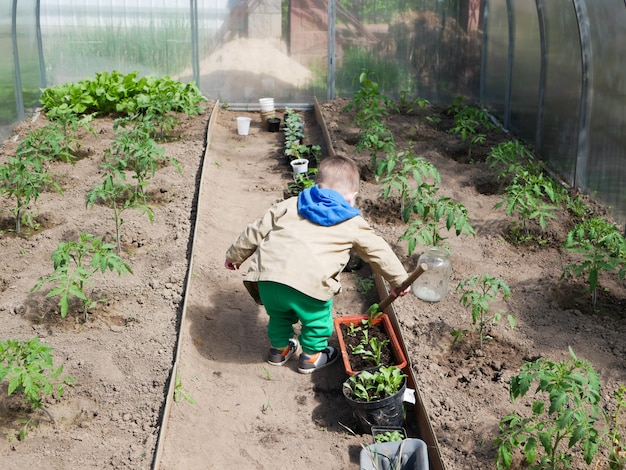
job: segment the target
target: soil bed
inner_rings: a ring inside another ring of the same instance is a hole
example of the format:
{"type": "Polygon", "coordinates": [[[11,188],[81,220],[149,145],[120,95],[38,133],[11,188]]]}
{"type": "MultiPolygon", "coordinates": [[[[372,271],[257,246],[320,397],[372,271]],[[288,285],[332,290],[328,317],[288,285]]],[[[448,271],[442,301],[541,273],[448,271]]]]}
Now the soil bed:
{"type": "MultiPolygon", "coordinates": [[[[0,257],[0,309],[4,338],[28,339],[36,335],[54,348],[55,362],[78,381],[62,398],[47,400],[45,406],[55,418],[54,426],[44,414],[35,416],[37,425],[22,442],[13,438],[25,411],[6,397],[0,401],[0,426],[7,437],[0,449],[0,466],[7,469],[46,468],[151,468],[162,423],[166,386],[172,372],[177,335],[180,329],[180,388],[196,401],[173,402],[158,464],[163,469],[202,468],[357,468],[361,444],[371,442],[372,436],[349,433],[357,425],[342,396],[341,385],[347,376],[340,362],[311,377],[297,373],[294,361],[281,368],[267,367],[266,314],[247,294],[241,282],[246,266],[238,273],[223,269],[224,253],[238,232],[283,196],[293,176],[282,151],[282,132],[270,133],[261,128],[259,114],[222,110],[206,155],[204,144],[211,103],[202,115],[183,119],[178,139],[163,144],[168,155],[182,161],[183,176],[172,167],[160,168],[148,187],[154,207],[154,223],[132,211],[125,214],[123,258],[131,265],[134,275],[100,277],[91,288],[94,296],[109,299],[91,312],[86,323],[75,310],[63,320],[57,313],[56,299],[45,299],[46,291],[30,293],[38,278],[52,271],[50,256],[59,241],[66,241],[85,231],[112,241],[115,230],[106,207],[85,208],[85,193],[101,180],[99,166],[113,136],[111,119],[96,120],[96,136],[86,135],[82,147],[89,155],[73,165],[57,163],[50,168],[64,187],[64,196],[46,191],[37,203],[39,230],[17,236],[7,230],[11,225],[8,209],[0,213],[0,257]],[[253,117],[250,136],[237,136],[235,116],[253,117]]],[[[394,302],[410,361],[447,469],[493,469],[499,418],[525,406],[510,404],[508,382],[524,361],[543,356],[555,361],[568,358],[568,346],[597,369],[603,387],[602,398],[608,413],[615,409],[614,391],[626,381],[625,284],[612,275],[602,276],[598,311],[592,312],[584,284],[560,279],[562,268],[575,258],[560,248],[571,223],[565,212],[549,224],[544,245],[513,245],[507,241],[511,222],[503,212],[492,209],[501,199],[483,159],[491,145],[508,137],[495,132],[468,157],[467,147],[448,131],[451,119],[442,109],[431,107],[411,114],[392,114],[387,121],[400,149],[412,142],[414,153],[431,161],[442,175],[441,192],[466,206],[476,237],[448,236],[453,272],[448,295],[438,303],[426,303],[410,295],[394,302]],[[481,351],[476,349],[470,313],[461,307],[455,287],[464,277],[486,273],[502,278],[511,288],[511,298],[497,306],[516,317],[518,325],[513,331],[503,321],[495,326],[481,351]],[[465,337],[453,345],[452,330],[465,330],[465,337]],[[428,124],[427,115],[441,119],[437,127],[428,124]]],[[[358,205],[367,220],[393,247],[411,273],[424,246],[409,257],[397,199],[383,200],[370,167],[370,156],[356,152],[358,132],[343,109],[349,101],[338,98],[321,106],[335,152],[355,158],[363,171],[358,205]]],[[[334,301],[335,316],[361,314],[377,299],[373,290],[362,287],[372,274],[365,265],[342,276],[344,290],[334,301]]],[[[0,150],[0,162],[4,162],[29,128],[44,125],[43,117],[23,122],[0,150]]],[[[322,143],[321,133],[311,124],[307,130],[313,143],[322,143]]],[[[577,458],[574,469],[585,468],[577,458]]]]}

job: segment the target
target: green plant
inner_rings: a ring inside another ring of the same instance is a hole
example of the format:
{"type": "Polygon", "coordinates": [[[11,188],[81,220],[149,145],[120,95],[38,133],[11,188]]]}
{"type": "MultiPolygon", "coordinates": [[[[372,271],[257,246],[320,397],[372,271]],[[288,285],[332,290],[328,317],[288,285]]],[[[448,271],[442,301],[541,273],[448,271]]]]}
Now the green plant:
{"type": "Polygon", "coordinates": [[[393,431],[385,431],[376,435],[375,440],[376,443],[389,442],[394,442],[403,440],[405,438],[404,434],[400,431],[395,430],[393,431]]]}
{"type": "MultiPolygon", "coordinates": [[[[23,396],[23,401],[31,410],[38,409],[44,412],[54,421],[51,415],[44,407],[43,402],[45,398],[55,395],[61,397],[65,391],[65,387],[72,384],[76,379],[69,377],[60,377],[63,371],[63,366],[55,367],[51,348],[45,343],[40,343],[39,338],[35,337],[27,341],[21,341],[16,339],[0,340],[0,381],[8,381],[8,396],[20,392],[23,396]]],[[[33,427],[31,421],[27,420],[18,435],[18,440],[23,440],[29,427],[33,427]]]]}
{"type": "Polygon", "coordinates": [[[131,115],[136,113],[149,114],[167,126],[172,121],[165,116],[170,112],[183,112],[187,114],[195,114],[201,110],[200,104],[204,99],[194,82],[184,84],[173,80],[167,76],[159,77],[152,75],[139,77],[137,72],[124,74],[115,70],[96,73],[94,77],[75,82],[66,83],[44,89],[40,100],[47,113],[56,116],[65,113],[72,113],[77,115],[95,113],[101,115],[116,113],[131,115]]]}
{"type": "Polygon", "coordinates": [[[430,179],[439,184],[441,180],[438,170],[431,162],[427,162],[424,158],[415,156],[412,147],[403,152],[391,152],[386,159],[379,161],[375,173],[381,187],[381,196],[386,200],[393,194],[397,193],[401,203],[401,217],[406,223],[409,219],[412,211],[414,201],[418,201],[434,191],[434,185],[425,182],[430,179]]]}
{"type": "Polygon", "coordinates": [[[486,112],[478,107],[465,104],[463,97],[458,97],[453,105],[448,108],[448,114],[453,114],[454,118],[454,125],[448,132],[452,134],[456,134],[461,136],[462,141],[469,141],[468,152],[468,157],[471,158],[472,148],[474,144],[483,143],[486,139],[486,135],[480,131],[491,129],[495,127],[486,112]]]}
{"type": "Polygon", "coordinates": [[[379,85],[376,79],[376,75],[372,70],[364,69],[354,78],[360,83],[360,87],[354,94],[349,104],[345,107],[345,111],[350,111],[354,109],[356,114],[355,119],[358,126],[366,128],[373,122],[381,122],[384,117],[388,115],[390,109],[397,111],[398,109],[394,102],[381,94],[379,89],[379,85]]]}
{"type": "Polygon", "coordinates": [[[375,287],[375,282],[372,275],[366,277],[362,277],[358,275],[354,270],[353,273],[353,277],[357,286],[357,288],[363,295],[367,296],[375,287]]]}
{"type": "Polygon", "coordinates": [[[77,158],[80,147],[80,142],[77,136],[82,129],[94,132],[89,123],[92,119],[92,115],[86,115],[79,118],[77,115],[67,113],[52,121],[47,125],[41,128],[30,130],[19,145],[16,151],[16,155],[31,158],[29,157],[41,158],[45,160],[57,161],[62,161],[74,164],[77,158]]]}
{"type": "Polygon", "coordinates": [[[379,152],[388,153],[395,151],[396,146],[394,137],[389,127],[383,123],[383,118],[389,114],[389,110],[397,111],[398,109],[394,102],[388,98],[380,94],[379,86],[373,71],[364,68],[357,76],[360,86],[358,90],[353,96],[349,104],[344,108],[344,112],[355,111],[355,123],[361,129],[356,149],[360,152],[369,148],[371,157],[371,166],[374,170],[377,165],[377,156],[379,152]]]}
{"type": "MultiPolygon", "coordinates": [[[[498,298],[505,300],[510,297],[510,288],[503,280],[486,274],[482,275],[477,275],[461,280],[457,286],[455,292],[462,292],[460,300],[461,305],[471,310],[472,320],[473,327],[479,336],[479,347],[482,349],[484,339],[488,333],[489,327],[494,324],[498,323],[502,315],[502,311],[493,312],[492,314],[490,304],[498,300],[498,298]]],[[[510,313],[507,317],[511,328],[515,328],[515,319],[510,313]]]]}
{"type": "Polygon", "coordinates": [[[516,412],[502,418],[499,425],[500,435],[494,442],[497,448],[497,469],[509,468],[513,462],[513,449],[520,448],[531,469],[555,469],[570,468],[573,457],[572,452],[576,446],[582,451],[584,461],[589,465],[598,451],[600,439],[600,434],[595,425],[601,414],[601,386],[597,373],[589,362],[577,359],[570,346],[569,351],[571,358],[567,361],[554,362],[543,358],[523,364],[519,375],[512,377],[510,384],[510,396],[512,401],[526,396],[533,384],[537,384],[529,409],[533,413],[528,418],[516,412]]]}
{"type": "Polygon", "coordinates": [[[414,98],[410,97],[410,92],[406,90],[401,90],[399,102],[400,102],[400,107],[406,114],[410,114],[414,112],[413,106],[416,106],[420,109],[424,109],[430,104],[429,100],[423,98],[417,97],[414,98]]]}
{"type": "Polygon", "coordinates": [[[352,336],[354,337],[360,332],[361,332],[363,327],[354,323],[350,323],[347,327],[347,331],[346,332],[348,336],[352,336]]]}
{"type": "Polygon", "coordinates": [[[175,380],[175,385],[173,395],[175,403],[179,403],[183,398],[191,404],[195,404],[196,402],[194,398],[188,393],[184,390],[180,376],[177,373],[175,380]]]}
{"type": "Polygon", "coordinates": [[[294,181],[289,183],[287,187],[287,191],[290,196],[296,196],[302,191],[315,185],[315,176],[317,172],[317,168],[310,168],[306,173],[302,173],[294,174],[294,181]]]}
{"type": "Polygon", "coordinates": [[[113,252],[114,246],[103,242],[101,238],[89,234],[79,233],[79,241],[60,242],[51,257],[55,271],[50,275],[39,279],[31,291],[38,291],[45,283],[51,283],[55,286],[49,291],[46,297],[60,296],[59,304],[61,316],[66,317],[72,298],[78,298],[86,321],[89,309],[96,305],[99,300],[91,300],[85,291],[86,286],[92,282],[92,276],[98,271],[102,272],[113,271],[120,275],[124,273],[132,273],[132,269],[113,252]]]}
{"type": "Polygon", "coordinates": [[[622,385],[615,391],[614,396],[617,401],[616,409],[610,417],[612,426],[609,432],[609,444],[610,448],[609,455],[609,468],[612,470],[622,470],[626,464],[626,444],[623,440],[624,438],[620,432],[620,428],[622,425],[620,421],[620,414],[626,407],[626,386],[622,385]]]}
{"type": "Polygon", "coordinates": [[[106,150],[104,168],[106,172],[115,173],[124,180],[126,171],[131,171],[136,182],[136,192],[145,199],[145,189],[150,178],[154,176],[158,168],[168,162],[173,165],[182,174],[182,169],[177,159],[164,157],[165,149],[158,146],[155,140],[151,138],[151,120],[139,116],[134,116],[130,118],[117,119],[114,125],[115,137],[110,148],[106,150]]]}
{"type": "Polygon", "coordinates": [[[416,216],[409,223],[407,228],[399,239],[408,241],[408,254],[412,254],[418,244],[425,246],[440,246],[445,239],[444,229],[448,231],[453,230],[456,236],[465,235],[475,235],[475,230],[471,224],[466,208],[462,203],[455,201],[448,197],[436,197],[437,187],[424,185],[421,197],[413,200],[411,211],[416,216]]]}
{"type": "Polygon", "coordinates": [[[15,199],[15,205],[9,212],[15,216],[15,232],[20,234],[22,223],[31,227],[35,228],[34,216],[25,211],[31,202],[35,203],[44,189],[51,186],[62,194],[60,186],[54,182],[44,166],[43,160],[39,155],[27,154],[23,153],[14,157],[9,157],[4,165],[0,165],[0,193],[15,199]]]}
{"type": "Polygon", "coordinates": [[[530,237],[528,222],[536,219],[542,230],[546,229],[548,219],[556,219],[554,212],[558,209],[558,204],[562,201],[563,195],[561,188],[556,185],[553,179],[541,173],[534,174],[527,170],[523,170],[514,176],[512,183],[505,188],[505,199],[494,205],[494,209],[498,209],[505,205],[507,217],[516,213],[521,220],[522,228],[526,238],[530,237]]]}
{"type": "Polygon", "coordinates": [[[376,366],[380,365],[383,349],[390,341],[386,339],[382,341],[376,337],[369,337],[368,329],[363,329],[362,332],[363,337],[358,345],[352,348],[352,354],[359,355],[370,361],[376,366]]]}
{"type": "Polygon", "coordinates": [[[616,225],[610,223],[602,217],[593,217],[585,220],[575,226],[568,234],[564,246],[566,250],[582,255],[582,261],[570,264],[563,268],[561,279],[569,276],[580,277],[586,274],[588,287],[592,300],[592,304],[595,309],[597,302],[597,289],[599,282],[599,277],[602,272],[609,272],[617,270],[619,278],[623,280],[626,275],[626,240],[616,225]]]}
{"type": "Polygon", "coordinates": [[[397,393],[405,382],[407,375],[402,372],[399,368],[392,366],[380,367],[374,371],[365,370],[357,373],[349,378],[344,385],[350,389],[350,394],[357,400],[367,402],[392,396],[397,393]]]}
{"type": "Polygon", "coordinates": [[[104,177],[102,184],[97,184],[94,189],[88,192],[86,198],[86,206],[93,206],[96,202],[101,201],[111,207],[113,211],[113,219],[115,223],[117,252],[121,255],[121,227],[124,222],[121,214],[128,209],[138,209],[148,216],[151,223],[153,219],[153,213],[152,209],[146,201],[142,191],[138,192],[136,187],[126,183],[117,176],[106,173],[104,177]]]}
{"type": "Polygon", "coordinates": [[[541,172],[541,168],[536,162],[531,152],[519,140],[511,140],[499,144],[491,149],[486,158],[486,162],[488,167],[495,170],[496,180],[501,181],[507,181],[515,175],[524,171],[528,171],[533,174],[537,174],[541,172]]]}

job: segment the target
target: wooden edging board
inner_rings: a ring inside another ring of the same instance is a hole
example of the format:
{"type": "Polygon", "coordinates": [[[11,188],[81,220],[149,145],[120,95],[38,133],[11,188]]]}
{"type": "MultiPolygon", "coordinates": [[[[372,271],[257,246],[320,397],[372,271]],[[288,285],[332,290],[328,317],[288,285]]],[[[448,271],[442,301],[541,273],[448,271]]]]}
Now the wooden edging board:
{"type": "MultiPolygon", "coordinates": [[[[176,340],[174,361],[169,379],[162,418],[152,464],[152,470],[159,470],[163,452],[163,442],[167,430],[172,403],[174,402],[174,392],[176,385],[176,378],[178,370],[181,346],[181,336],[182,326],[186,317],[187,303],[187,297],[186,293],[190,291],[189,286],[192,277],[188,274],[194,270],[192,264],[194,257],[193,247],[196,245],[192,243],[192,249],[189,258],[181,317],[179,323],[179,328],[176,340]]],[[[204,158],[210,146],[210,137],[218,117],[220,108],[220,104],[218,99],[215,103],[210,116],[205,138],[205,145],[199,185],[198,206],[203,200],[201,192],[203,187],[202,182],[204,174],[204,158]]],[[[193,224],[192,240],[195,240],[198,227],[198,222],[197,218],[200,211],[196,210],[196,219],[193,224]]]]}

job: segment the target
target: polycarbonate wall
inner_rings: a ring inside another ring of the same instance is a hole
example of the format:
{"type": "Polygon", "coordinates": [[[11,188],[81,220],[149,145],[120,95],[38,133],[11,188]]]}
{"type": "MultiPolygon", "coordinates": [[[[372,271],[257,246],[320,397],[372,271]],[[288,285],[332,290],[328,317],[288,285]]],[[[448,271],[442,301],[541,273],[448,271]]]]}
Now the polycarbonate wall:
{"type": "Polygon", "coordinates": [[[536,149],[544,160],[567,181],[609,206],[619,222],[626,221],[626,193],[622,183],[626,178],[626,46],[626,2],[622,0],[339,0],[324,1],[312,0],[89,0],[13,0],[0,4],[0,40],[5,53],[0,55],[0,139],[8,137],[12,125],[34,110],[40,88],[90,77],[102,70],[168,75],[185,82],[195,80],[206,97],[237,107],[258,109],[258,98],[272,96],[278,105],[310,105],[315,98],[351,97],[359,85],[354,79],[364,68],[374,72],[383,94],[392,97],[422,97],[439,104],[449,103],[459,94],[482,102],[508,127],[536,149]]]}
{"type": "Polygon", "coordinates": [[[481,90],[481,100],[517,135],[536,148],[542,159],[569,184],[584,191],[609,208],[620,224],[626,221],[626,101],[626,3],[621,0],[486,0],[484,79],[481,90]]]}
{"type": "Polygon", "coordinates": [[[40,92],[42,70],[41,65],[40,42],[37,33],[37,11],[35,2],[20,2],[14,0],[2,2],[0,6],[0,68],[0,137],[4,140],[10,133],[13,124],[17,121],[23,119],[28,112],[32,112],[37,105],[40,92]]]}

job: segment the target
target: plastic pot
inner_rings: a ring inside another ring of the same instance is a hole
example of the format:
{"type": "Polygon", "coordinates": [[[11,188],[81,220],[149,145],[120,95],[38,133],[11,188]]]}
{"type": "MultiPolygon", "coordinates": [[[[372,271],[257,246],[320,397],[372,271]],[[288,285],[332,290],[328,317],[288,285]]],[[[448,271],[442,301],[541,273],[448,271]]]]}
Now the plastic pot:
{"type": "Polygon", "coordinates": [[[361,450],[360,455],[360,470],[388,470],[392,469],[403,470],[429,470],[428,456],[426,443],[419,439],[410,438],[399,441],[375,444],[370,445],[361,450]]]}
{"type": "MultiPolygon", "coordinates": [[[[342,326],[349,327],[351,324],[360,325],[363,320],[368,320],[369,315],[364,314],[354,315],[336,317],[334,320],[335,330],[338,338],[341,355],[345,370],[350,375],[354,375],[360,370],[351,363],[352,353],[349,351],[345,341],[342,326]]],[[[383,313],[372,322],[376,325],[380,324],[390,341],[390,345],[393,357],[393,363],[384,365],[392,365],[402,369],[406,367],[408,362],[402,347],[390,321],[388,314],[383,313]]]]}
{"type": "Polygon", "coordinates": [[[249,133],[251,118],[247,117],[237,117],[237,126],[238,134],[241,135],[248,135],[249,133]]]}
{"type": "Polygon", "coordinates": [[[267,128],[269,132],[278,132],[280,129],[281,118],[271,117],[267,119],[267,128]]]}
{"type": "Polygon", "coordinates": [[[309,162],[308,159],[295,159],[290,161],[293,171],[294,174],[306,173],[308,170],[308,166],[309,162]]]}
{"type": "MultiPolygon", "coordinates": [[[[350,384],[352,379],[348,378],[342,386],[344,396],[360,426],[363,432],[371,433],[372,427],[402,427],[404,423],[404,416],[403,399],[407,384],[406,376],[401,386],[397,392],[391,396],[370,401],[362,401],[352,395],[350,384]]],[[[362,371],[354,375],[361,374],[366,371],[362,371]]],[[[376,368],[369,371],[374,372],[376,368]]]]}

